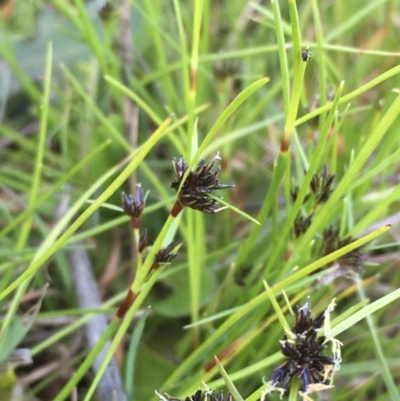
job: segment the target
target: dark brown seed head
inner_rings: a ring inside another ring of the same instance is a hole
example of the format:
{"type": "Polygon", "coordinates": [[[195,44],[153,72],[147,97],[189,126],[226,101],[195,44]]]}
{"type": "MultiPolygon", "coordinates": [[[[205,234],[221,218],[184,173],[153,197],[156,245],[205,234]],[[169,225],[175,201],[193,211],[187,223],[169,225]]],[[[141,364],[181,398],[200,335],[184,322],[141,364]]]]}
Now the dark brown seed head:
{"type": "Polygon", "coordinates": [[[236,60],[231,60],[217,59],[212,65],[212,67],[214,75],[218,80],[223,81],[228,78],[238,73],[240,66],[239,62],[236,58],[236,60]]]}
{"type": "Polygon", "coordinates": [[[217,176],[220,170],[220,166],[213,170],[212,170],[215,160],[220,157],[216,156],[210,163],[206,164],[204,159],[200,160],[196,168],[189,173],[180,190],[179,189],[181,185],[183,177],[188,168],[188,164],[184,160],[182,156],[179,160],[174,159],[173,163],[176,176],[176,180],[171,182],[171,187],[177,191],[179,191],[178,196],[179,203],[184,207],[189,207],[193,209],[208,213],[215,213],[218,209],[216,200],[209,197],[209,195],[213,190],[224,189],[232,187],[234,185],[223,184],[219,183],[217,176]]]}
{"type": "Polygon", "coordinates": [[[154,263],[153,264],[152,269],[155,270],[159,268],[159,267],[163,265],[168,264],[177,256],[177,253],[182,244],[174,245],[174,243],[170,243],[166,248],[163,248],[156,254],[154,263]]]}
{"type": "Polygon", "coordinates": [[[163,396],[162,397],[159,393],[160,399],[160,401],[234,401],[231,394],[229,392],[225,398],[222,390],[216,395],[215,396],[214,391],[208,391],[203,393],[201,390],[197,390],[197,392],[191,396],[187,396],[187,397],[181,400],[181,399],[163,396]]]}
{"type": "Polygon", "coordinates": [[[148,244],[148,242],[147,229],[145,229],[141,232],[139,240],[138,250],[141,254],[144,251],[148,244]]]}
{"type": "Polygon", "coordinates": [[[333,190],[331,187],[336,174],[331,175],[327,173],[326,165],[324,167],[322,173],[318,174],[314,174],[312,178],[310,183],[310,187],[311,191],[315,194],[316,200],[316,204],[325,203],[328,199],[333,190]]]}
{"type": "Polygon", "coordinates": [[[304,62],[308,62],[311,58],[312,56],[311,52],[307,49],[306,49],[302,51],[302,59],[304,62]]]}
{"type": "Polygon", "coordinates": [[[325,348],[324,342],[325,336],[318,336],[318,332],[323,326],[325,318],[324,312],[320,313],[314,320],[311,316],[311,308],[310,301],[308,298],[305,304],[302,308],[297,307],[295,324],[292,330],[292,335],[290,339],[285,335],[281,343],[281,351],[287,359],[286,362],[276,368],[273,373],[271,380],[273,386],[280,384],[286,389],[296,375],[301,381],[300,389],[303,393],[307,393],[307,387],[312,383],[323,383],[326,379],[326,369],[335,366],[335,359],[326,356],[320,355],[325,348]]]}
{"type": "MultiPolygon", "coordinates": [[[[339,228],[335,228],[332,226],[327,227],[322,234],[322,246],[321,253],[323,257],[350,244],[354,240],[351,236],[341,239],[339,235],[339,228]]],[[[350,267],[355,271],[361,274],[364,272],[363,263],[364,265],[364,260],[363,253],[361,248],[357,248],[345,254],[335,261],[342,266],[346,266],[350,267]]]]}
{"type": "Polygon", "coordinates": [[[132,218],[136,218],[136,219],[140,217],[143,211],[145,206],[145,202],[142,188],[140,184],[137,185],[138,189],[136,195],[137,196],[130,195],[126,195],[123,191],[122,196],[122,207],[125,213],[132,218]]]}
{"type": "Polygon", "coordinates": [[[306,217],[305,217],[299,214],[297,216],[295,220],[293,229],[294,235],[297,238],[304,234],[307,230],[311,224],[312,220],[312,218],[314,214],[313,213],[306,217]]]}
{"type": "Polygon", "coordinates": [[[103,7],[99,10],[99,16],[103,22],[107,22],[116,15],[114,6],[108,1],[107,0],[103,7]]]}

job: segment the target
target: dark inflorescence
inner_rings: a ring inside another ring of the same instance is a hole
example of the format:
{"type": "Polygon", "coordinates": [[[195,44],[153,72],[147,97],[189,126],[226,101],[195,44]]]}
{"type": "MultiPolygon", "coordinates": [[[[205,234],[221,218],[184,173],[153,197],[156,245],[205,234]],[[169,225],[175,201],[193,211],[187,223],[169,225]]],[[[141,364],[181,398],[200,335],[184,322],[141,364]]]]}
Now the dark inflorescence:
{"type": "Polygon", "coordinates": [[[335,174],[332,175],[327,172],[326,166],[324,166],[322,173],[318,174],[314,174],[310,183],[310,187],[311,191],[315,194],[316,198],[316,204],[325,203],[328,199],[333,190],[332,188],[333,181],[335,177],[335,174]]]}
{"type": "Polygon", "coordinates": [[[231,393],[229,393],[225,398],[222,389],[217,395],[212,391],[207,391],[203,393],[201,390],[197,390],[197,391],[194,395],[186,397],[186,398],[181,400],[181,399],[176,398],[168,397],[167,396],[158,394],[160,398],[160,401],[233,401],[233,399],[231,393]]]}
{"type": "MultiPolygon", "coordinates": [[[[312,199],[314,211],[319,204],[326,202],[329,198],[333,190],[332,186],[335,176],[327,172],[326,166],[325,165],[321,173],[317,173],[312,176],[309,186],[310,192],[304,195],[303,204],[306,204],[310,198],[312,199]]],[[[297,238],[305,233],[311,225],[314,213],[304,216],[301,211],[297,216],[294,222],[293,229],[294,237],[297,238]]],[[[295,203],[299,196],[300,190],[298,186],[294,186],[290,192],[292,202],[295,203]]]]}
{"type": "MultiPolygon", "coordinates": [[[[292,202],[295,203],[298,196],[299,192],[300,191],[298,186],[296,186],[290,191],[292,202]]],[[[303,204],[306,203],[310,196],[310,194],[308,194],[304,197],[303,202],[303,204]]]]}
{"type": "MultiPolygon", "coordinates": [[[[343,239],[340,238],[339,233],[339,228],[334,228],[333,226],[329,226],[328,228],[324,230],[322,237],[322,257],[344,247],[352,242],[353,238],[349,236],[343,239]]],[[[337,260],[338,264],[344,266],[349,266],[357,272],[361,274],[364,272],[363,263],[364,263],[362,249],[358,248],[347,253],[337,260]]]]}
{"type": "Polygon", "coordinates": [[[144,229],[140,234],[138,247],[138,251],[141,253],[145,250],[148,244],[148,236],[147,229],[144,229]]]}
{"type": "Polygon", "coordinates": [[[103,6],[98,12],[99,16],[103,22],[107,22],[111,20],[113,16],[116,16],[116,11],[114,6],[108,1],[106,1],[103,6]]]}
{"type": "Polygon", "coordinates": [[[122,196],[122,207],[125,213],[132,218],[139,218],[143,211],[145,206],[145,202],[142,188],[140,184],[136,186],[138,187],[137,192],[135,196],[131,195],[126,195],[123,191],[122,196]]]}
{"type": "Polygon", "coordinates": [[[312,57],[312,56],[311,52],[307,49],[306,49],[302,51],[302,60],[305,62],[309,61],[312,57]]]}
{"type": "Polygon", "coordinates": [[[300,380],[300,391],[306,393],[311,383],[323,384],[327,377],[327,372],[331,371],[336,364],[335,359],[320,354],[327,347],[323,344],[326,336],[318,336],[318,331],[323,327],[326,313],[322,312],[314,320],[311,316],[311,308],[309,299],[308,299],[303,307],[297,307],[296,316],[296,321],[292,331],[293,336],[289,338],[285,335],[284,339],[281,342],[281,350],[287,360],[281,365],[274,370],[271,380],[273,388],[279,384],[286,390],[294,377],[297,376],[300,380]]]}
{"type": "Polygon", "coordinates": [[[297,216],[294,223],[293,229],[295,237],[297,238],[304,234],[307,230],[311,224],[314,213],[313,213],[306,217],[305,217],[299,214],[297,216]]]}
{"type": "Polygon", "coordinates": [[[164,265],[170,263],[177,255],[177,253],[176,253],[179,248],[181,244],[180,244],[176,246],[172,243],[165,248],[163,248],[156,254],[154,263],[153,264],[153,270],[155,270],[162,265],[164,265]]]}
{"type": "Polygon", "coordinates": [[[223,59],[217,59],[213,64],[212,66],[214,75],[218,80],[223,81],[229,77],[231,77],[238,73],[240,66],[238,59],[231,60],[223,59]]]}
{"type": "Polygon", "coordinates": [[[180,190],[181,183],[186,171],[187,171],[188,165],[182,157],[178,160],[174,159],[173,163],[177,179],[171,182],[171,188],[175,189],[178,193],[178,201],[182,207],[187,207],[204,212],[211,213],[215,213],[218,209],[216,200],[208,196],[214,190],[230,188],[232,185],[219,183],[217,176],[221,168],[217,166],[216,170],[212,170],[215,161],[218,157],[217,155],[210,163],[206,164],[204,159],[200,160],[196,168],[189,173],[180,190]]]}

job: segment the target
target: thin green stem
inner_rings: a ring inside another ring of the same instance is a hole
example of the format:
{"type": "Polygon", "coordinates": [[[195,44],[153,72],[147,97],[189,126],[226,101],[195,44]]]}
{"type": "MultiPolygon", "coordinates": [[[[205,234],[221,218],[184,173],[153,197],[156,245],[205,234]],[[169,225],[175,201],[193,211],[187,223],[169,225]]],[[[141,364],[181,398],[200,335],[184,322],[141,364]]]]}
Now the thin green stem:
{"type": "Polygon", "coordinates": [[[140,293],[142,287],[145,283],[152,267],[156,255],[160,250],[167,234],[175,218],[169,215],[165,223],[156,240],[152,246],[140,271],[138,271],[131,288],[134,294],[140,293]]]}
{"type": "MultiPolygon", "coordinates": [[[[41,117],[36,159],[35,164],[35,169],[33,173],[33,179],[28,208],[32,209],[36,202],[39,192],[42,175],[43,163],[45,151],[47,129],[49,109],[52,70],[53,52],[52,43],[49,43],[47,49],[47,54],[44,81],[44,89],[41,107],[42,112],[41,117]]],[[[2,323],[1,336],[4,336],[17,310],[21,300],[28,286],[29,282],[27,282],[19,286],[10,307],[8,307],[7,313],[2,323]]],[[[20,231],[16,247],[17,252],[25,248],[31,229],[33,218],[33,214],[29,214],[25,220],[20,231]]]]}
{"type": "MultiPolygon", "coordinates": [[[[374,321],[373,317],[370,315],[366,315],[366,320],[374,345],[376,354],[378,358],[380,364],[382,376],[387,388],[390,395],[390,399],[397,401],[400,401],[400,394],[398,390],[392,374],[391,374],[387,359],[382,348],[381,342],[379,339],[377,330],[374,321]]],[[[364,289],[361,284],[359,280],[357,280],[357,290],[361,301],[366,301],[367,298],[364,289]]]]}
{"type": "Polygon", "coordinates": [[[69,171],[64,175],[45,192],[40,195],[35,199],[33,204],[29,205],[27,209],[13,219],[0,233],[0,238],[4,237],[7,234],[15,228],[21,221],[25,221],[29,216],[32,216],[35,210],[55,193],[62,185],[70,180],[74,176],[97,155],[110,145],[111,141],[112,140],[108,140],[95,149],[93,151],[77,164],[72,167],[70,171],[69,171]]]}
{"type": "MultiPolygon", "coordinates": [[[[33,175],[33,179],[28,208],[34,206],[39,190],[43,166],[43,162],[45,150],[47,129],[50,97],[53,49],[51,42],[47,48],[46,66],[45,73],[44,90],[41,105],[41,117],[40,126],[37,149],[38,149],[35,164],[35,169],[33,175]]],[[[20,235],[17,244],[17,250],[23,249],[25,245],[31,229],[32,217],[31,214],[24,222],[20,231],[20,235]]]]}
{"type": "MultiPolygon", "coordinates": [[[[349,93],[341,98],[339,104],[347,103],[351,100],[359,96],[375,86],[400,73],[400,66],[396,66],[375,78],[366,84],[349,93]]],[[[302,117],[297,119],[294,124],[295,128],[296,127],[330,109],[332,103],[329,103],[316,109],[302,117]]]]}
{"type": "Polygon", "coordinates": [[[279,56],[280,68],[282,83],[282,90],[284,102],[284,106],[285,118],[287,118],[287,114],[289,110],[290,96],[290,88],[289,69],[287,60],[286,47],[282,20],[280,12],[279,1],[277,0],[271,0],[273,10],[275,31],[278,45],[278,52],[279,56]]]}
{"type": "Polygon", "coordinates": [[[56,241],[41,255],[12,283],[0,294],[0,300],[4,298],[28,278],[34,274],[73,234],[116,190],[120,187],[138,166],[150,150],[154,147],[155,143],[160,139],[171,122],[172,116],[166,120],[146,142],[135,152],[135,156],[129,164],[92,204],[87,208],[65,232],[60,238],[56,241]]]}
{"type": "Polygon", "coordinates": [[[289,396],[288,401],[297,401],[298,397],[298,392],[300,384],[299,378],[295,377],[290,386],[289,396]]]}
{"type": "Polygon", "coordinates": [[[120,323],[119,319],[115,317],[110,323],[107,328],[99,339],[94,348],[90,352],[84,361],[80,365],[78,369],[56,397],[52,401],[61,401],[66,399],[72,391],[76,385],[83,377],[89,370],[95,360],[99,354],[104,348],[107,342],[111,337],[112,335],[117,329],[120,323]]]}
{"type": "MultiPolygon", "coordinates": [[[[395,120],[400,112],[400,96],[398,96],[387,111],[364,144],[351,166],[341,180],[319,213],[315,217],[311,225],[297,245],[297,249],[301,250],[305,249],[312,239],[314,233],[330,220],[333,213],[341,198],[346,192],[357,175],[386,133],[389,128],[395,120]]],[[[288,261],[292,263],[292,258],[288,261]]]]}
{"type": "MultiPolygon", "coordinates": [[[[156,270],[149,278],[146,282],[135,300],[127,312],[118,329],[114,337],[98,371],[96,374],[86,395],[84,401],[90,401],[93,394],[117,348],[126,334],[129,327],[133,320],[136,313],[160,276],[165,268],[165,265],[156,270]]],[[[102,338],[107,336],[110,338],[108,329],[102,338]]],[[[115,321],[120,322],[120,319],[115,318],[110,325],[111,326],[115,321]]],[[[75,377],[73,377],[69,383],[76,383],[75,377]]],[[[60,401],[65,398],[61,398],[60,400],[57,399],[53,401],[60,401]]]]}
{"type": "Polygon", "coordinates": [[[284,225],[280,232],[279,238],[269,259],[264,272],[268,272],[274,265],[277,261],[282,252],[283,245],[285,244],[287,236],[288,235],[301,208],[309,188],[313,176],[321,163],[324,147],[326,147],[328,135],[335,117],[341,94],[343,89],[344,83],[342,82],[338,89],[328,117],[325,122],[318,142],[316,147],[309,167],[293,206],[290,209],[288,216],[284,225]]]}
{"type": "MultiPolygon", "coordinates": [[[[321,20],[317,0],[312,0],[312,4],[314,23],[316,35],[317,43],[317,57],[319,77],[319,98],[320,106],[325,105],[327,100],[327,75],[325,59],[325,53],[323,49],[324,42],[323,37],[323,33],[321,20]]],[[[320,119],[320,129],[322,129],[323,119],[320,119]]]]}

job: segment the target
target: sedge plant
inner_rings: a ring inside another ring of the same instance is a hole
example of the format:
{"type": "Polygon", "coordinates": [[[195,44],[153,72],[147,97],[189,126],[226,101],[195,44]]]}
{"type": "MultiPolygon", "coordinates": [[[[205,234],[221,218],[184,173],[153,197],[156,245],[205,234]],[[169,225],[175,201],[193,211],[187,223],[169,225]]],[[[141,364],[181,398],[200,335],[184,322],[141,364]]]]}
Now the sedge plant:
{"type": "Polygon", "coordinates": [[[1,182],[0,385],[8,395],[19,382],[19,369],[12,359],[23,348],[30,352],[24,391],[27,399],[62,401],[75,394],[78,399],[91,401],[111,359],[117,354],[126,400],[242,401],[315,399],[323,391],[331,399],[400,399],[399,372],[400,349],[396,342],[400,274],[396,268],[399,189],[398,180],[400,94],[400,71],[397,34],[400,5],[390,0],[325,2],[285,0],[258,3],[197,1],[189,3],[173,0],[162,4],[143,0],[99,3],[55,0],[51,4],[37,0],[24,10],[18,1],[1,4],[1,77],[0,122],[1,182]],[[77,308],[68,255],[75,247],[83,247],[90,258],[105,303],[90,311],[77,308]],[[106,312],[110,322],[91,350],[76,335],[94,315],[106,312]],[[29,14],[37,23],[37,38],[20,23],[29,14]],[[92,374],[91,366],[106,344],[110,343],[99,369],[92,374]],[[48,376],[40,372],[42,360],[56,367],[48,376]],[[69,350],[63,360],[59,349],[69,350]]]}

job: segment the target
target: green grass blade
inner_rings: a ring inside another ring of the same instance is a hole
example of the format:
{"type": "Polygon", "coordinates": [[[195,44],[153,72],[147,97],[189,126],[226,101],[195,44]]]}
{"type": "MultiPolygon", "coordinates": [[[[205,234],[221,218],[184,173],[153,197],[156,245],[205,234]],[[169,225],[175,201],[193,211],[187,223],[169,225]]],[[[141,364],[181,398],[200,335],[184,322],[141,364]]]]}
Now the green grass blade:
{"type": "MultiPolygon", "coordinates": [[[[390,371],[388,362],[383,351],[382,345],[378,335],[378,333],[371,314],[368,314],[365,318],[374,343],[375,351],[381,366],[382,376],[385,382],[387,388],[392,399],[398,401],[400,400],[400,394],[397,388],[394,380],[392,375],[390,371]]],[[[366,300],[366,296],[364,291],[359,281],[357,282],[358,292],[362,300],[366,300]]]]}
{"type": "Polygon", "coordinates": [[[209,131],[204,139],[200,145],[195,155],[191,161],[185,174],[182,180],[182,184],[196,164],[204,151],[224,124],[228,119],[245,100],[249,98],[252,94],[268,82],[269,82],[269,78],[263,78],[255,82],[250,85],[239,94],[227,107],[220,115],[217,120],[209,131]]]}
{"type": "MultiPolygon", "coordinates": [[[[329,335],[330,338],[334,338],[354,325],[361,320],[372,314],[378,310],[386,306],[400,297],[400,289],[397,289],[370,304],[366,306],[335,326],[331,328],[329,335]]],[[[326,341],[330,341],[328,337],[326,341]]]]}
{"type": "Polygon", "coordinates": [[[233,382],[228,374],[216,356],[215,359],[218,369],[222,375],[223,379],[229,390],[232,395],[233,399],[236,401],[244,401],[241,395],[235,386],[233,382]]]}
{"type": "Polygon", "coordinates": [[[33,263],[10,285],[0,294],[0,301],[40,268],[44,262],[50,258],[68,239],[101,205],[104,202],[116,191],[138,166],[147,154],[162,136],[170,123],[172,117],[169,117],[155,132],[138,150],[132,160],[128,165],[112,183],[105,190],[86,211],[82,213],[66,232],[42,255],[33,263]]]}
{"type": "Polygon", "coordinates": [[[84,89],[78,81],[68,69],[66,66],[62,66],[63,71],[71,83],[73,87],[77,92],[83,99],[90,109],[95,117],[102,123],[109,133],[111,138],[116,142],[123,148],[129,152],[131,151],[131,147],[125,138],[121,133],[111,122],[104,114],[95,103],[87,94],[84,89]]]}
{"type": "Polygon", "coordinates": [[[110,145],[111,141],[107,140],[106,142],[99,146],[95,149],[81,161],[77,164],[73,166],[69,172],[68,172],[59,180],[47,191],[40,196],[38,196],[34,203],[28,207],[25,211],[20,214],[9,224],[0,232],[0,238],[4,236],[15,228],[20,222],[25,220],[34,213],[37,208],[54,194],[63,184],[67,182],[75,175],[96,156],[106,148],[110,145]]]}

